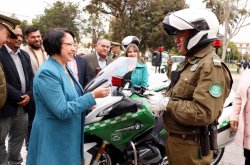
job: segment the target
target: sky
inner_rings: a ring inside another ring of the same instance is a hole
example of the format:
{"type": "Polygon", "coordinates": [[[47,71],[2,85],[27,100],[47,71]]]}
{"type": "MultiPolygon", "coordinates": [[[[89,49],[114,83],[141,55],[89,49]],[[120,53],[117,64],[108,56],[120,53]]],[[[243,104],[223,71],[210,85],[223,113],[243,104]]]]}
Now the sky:
{"type": "MultiPolygon", "coordinates": [[[[32,19],[36,18],[37,15],[44,14],[44,8],[51,6],[53,3],[57,1],[58,0],[5,0],[3,1],[0,6],[0,14],[5,14],[3,15],[11,16],[12,13],[15,13],[17,17],[21,20],[28,20],[30,23],[32,19]]],[[[250,42],[250,36],[249,38],[250,32],[250,25],[246,27],[241,29],[237,36],[232,39],[232,41],[241,42],[250,42]]],[[[206,5],[202,3],[202,0],[186,0],[186,1],[190,6],[192,8],[204,8],[205,6],[206,5]]],[[[80,6],[84,6],[85,4],[89,2],[89,0],[66,0],[64,1],[68,1],[76,3],[78,2],[80,6]]]]}

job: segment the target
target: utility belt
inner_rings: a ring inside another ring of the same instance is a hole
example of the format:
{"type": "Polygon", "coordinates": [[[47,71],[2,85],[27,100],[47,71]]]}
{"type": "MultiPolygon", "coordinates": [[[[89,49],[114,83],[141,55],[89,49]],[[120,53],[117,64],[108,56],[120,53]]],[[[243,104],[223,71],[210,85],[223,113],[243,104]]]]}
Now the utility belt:
{"type": "Polygon", "coordinates": [[[185,140],[189,140],[198,142],[199,140],[199,134],[182,134],[170,132],[169,133],[170,136],[185,140]]]}
{"type": "Polygon", "coordinates": [[[210,151],[210,150],[214,150],[218,149],[217,138],[217,134],[218,134],[216,125],[217,125],[216,121],[208,126],[204,126],[200,127],[200,131],[198,133],[194,134],[178,134],[180,133],[169,132],[169,134],[170,136],[185,140],[191,140],[196,142],[200,144],[199,154],[199,158],[209,155],[210,151]]]}

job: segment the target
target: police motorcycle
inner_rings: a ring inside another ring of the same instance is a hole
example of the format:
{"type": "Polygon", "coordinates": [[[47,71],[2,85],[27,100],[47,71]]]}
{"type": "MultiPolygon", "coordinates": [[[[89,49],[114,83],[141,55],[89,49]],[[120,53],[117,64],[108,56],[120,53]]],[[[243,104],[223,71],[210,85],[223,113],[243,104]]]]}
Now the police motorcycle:
{"type": "MultiPolygon", "coordinates": [[[[96,88],[103,85],[111,85],[112,92],[108,97],[96,99],[97,103],[96,107],[86,115],[84,133],[85,131],[84,156],[85,160],[84,165],[90,165],[101,164],[105,165],[120,164],[168,164],[168,160],[165,151],[165,139],[166,131],[163,126],[162,119],[154,116],[146,99],[147,95],[144,93],[147,89],[140,87],[133,89],[128,88],[129,81],[127,82],[122,79],[126,73],[133,70],[136,64],[136,58],[120,57],[113,62],[100,72],[98,74],[85,88],[85,92],[91,91],[96,88]]],[[[223,113],[219,119],[218,132],[218,141],[219,149],[214,152],[213,164],[217,164],[223,156],[225,146],[233,140],[234,134],[230,131],[229,116],[231,109],[231,100],[227,99],[225,103],[223,113]]],[[[169,84],[167,83],[163,87],[151,90],[159,92],[169,84]]]]}
{"type": "Polygon", "coordinates": [[[84,151],[85,165],[92,164],[90,165],[101,164],[105,165],[120,164],[167,164],[164,142],[166,132],[163,127],[162,119],[155,118],[152,113],[146,97],[143,94],[146,89],[143,87],[135,87],[132,89],[128,88],[129,82],[123,80],[124,75],[135,68],[137,60],[135,58],[121,57],[110,64],[104,69],[99,72],[95,79],[94,79],[86,86],[85,91],[88,92],[102,85],[111,85],[111,91],[109,96],[105,98],[96,99],[97,103],[95,108],[87,113],[85,120],[85,126],[84,130],[85,136],[84,151]]]}

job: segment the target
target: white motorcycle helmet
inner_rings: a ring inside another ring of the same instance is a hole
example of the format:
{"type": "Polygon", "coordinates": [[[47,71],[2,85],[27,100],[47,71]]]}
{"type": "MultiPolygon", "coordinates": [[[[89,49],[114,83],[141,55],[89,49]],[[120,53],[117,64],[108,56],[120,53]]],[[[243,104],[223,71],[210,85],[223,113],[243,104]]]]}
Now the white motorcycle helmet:
{"type": "Polygon", "coordinates": [[[139,38],[135,36],[129,36],[125,37],[122,41],[122,47],[124,51],[128,45],[132,43],[137,44],[135,45],[139,46],[140,42],[139,38]]]}
{"type": "Polygon", "coordinates": [[[188,29],[192,30],[190,35],[185,44],[186,46],[187,54],[198,48],[202,47],[212,42],[217,38],[217,34],[219,29],[219,22],[216,16],[213,12],[208,9],[195,9],[187,8],[189,9],[185,9],[174,12],[167,15],[165,17],[163,21],[164,30],[170,35],[177,35],[179,31],[184,30],[188,30],[188,29]]]}

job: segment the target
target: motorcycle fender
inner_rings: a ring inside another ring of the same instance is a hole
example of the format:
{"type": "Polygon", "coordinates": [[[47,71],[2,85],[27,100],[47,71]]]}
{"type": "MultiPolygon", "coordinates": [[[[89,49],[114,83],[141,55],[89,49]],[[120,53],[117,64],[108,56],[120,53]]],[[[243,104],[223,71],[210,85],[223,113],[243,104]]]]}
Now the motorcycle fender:
{"type": "Polygon", "coordinates": [[[88,152],[88,150],[89,150],[98,144],[96,142],[92,142],[90,143],[85,143],[84,146],[84,165],[89,165],[91,162],[93,155],[88,152]]]}
{"type": "Polygon", "coordinates": [[[225,108],[224,107],[223,112],[218,121],[219,123],[218,128],[217,126],[218,132],[217,139],[218,147],[221,148],[222,148],[229,144],[234,140],[235,134],[230,127],[230,114],[232,111],[232,106],[229,106],[225,108]]]}

